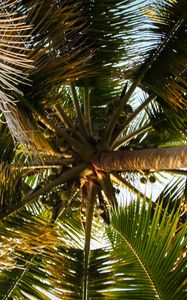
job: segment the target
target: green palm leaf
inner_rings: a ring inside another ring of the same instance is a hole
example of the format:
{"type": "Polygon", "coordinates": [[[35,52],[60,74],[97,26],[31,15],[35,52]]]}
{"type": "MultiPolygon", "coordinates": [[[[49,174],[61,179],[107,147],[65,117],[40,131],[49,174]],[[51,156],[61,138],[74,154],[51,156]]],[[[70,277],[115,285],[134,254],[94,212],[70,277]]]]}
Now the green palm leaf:
{"type": "Polygon", "coordinates": [[[185,221],[185,213],[186,193],[186,175],[182,176],[175,174],[177,175],[173,177],[164,188],[162,192],[156,200],[158,202],[162,200],[163,202],[163,208],[167,207],[169,204],[169,208],[171,211],[173,207],[178,208],[181,204],[181,214],[182,214],[184,218],[184,223],[185,221]],[[183,210],[184,208],[184,212],[183,210]]]}
{"type": "Polygon", "coordinates": [[[152,207],[151,203],[147,205],[139,200],[131,202],[131,204],[120,208],[113,213],[111,222],[112,226],[109,230],[110,241],[112,244],[106,241],[106,245],[103,249],[91,250],[90,260],[88,297],[95,299],[186,299],[186,291],[185,287],[186,281],[186,257],[185,253],[186,241],[186,224],[177,229],[180,216],[179,210],[175,213],[173,210],[170,214],[166,212],[162,215],[162,207],[158,205],[152,216],[152,207]]]}
{"type": "MultiPolygon", "coordinates": [[[[172,104],[180,106],[185,102],[185,91],[186,87],[185,78],[185,70],[187,53],[186,52],[186,33],[185,29],[186,23],[186,1],[178,1],[162,0],[159,6],[156,2],[147,7],[147,15],[150,20],[148,31],[145,27],[145,31],[147,34],[147,45],[140,49],[140,57],[144,52],[145,61],[129,73],[129,77],[133,78],[140,74],[142,85],[147,91],[153,91],[163,99],[172,104]]],[[[146,39],[144,38],[144,44],[146,39]]]]}
{"type": "MultiPolygon", "coordinates": [[[[128,206],[118,208],[112,215],[111,226],[109,230],[110,242],[106,240],[104,248],[99,250],[91,250],[88,274],[88,297],[104,299],[155,299],[169,299],[185,299],[186,295],[185,287],[186,267],[185,244],[186,224],[178,228],[180,214],[178,209],[177,213],[172,212],[167,214],[167,209],[163,215],[162,206],[158,205],[152,216],[152,205],[143,203],[139,200],[131,202],[128,206]]],[[[75,246],[81,238],[82,231],[77,216],[73,217],[67,212],[54,228],[48,227],[48,222],[28,212],[13,218],[11,222],[7,220],[1,227],[1,235],[3,239],[4,250],[9,250],[8,261],[5,257],[5,263],[0,275],[0,285],[4,288],[9,281],[10,289],[1,288],[1,293],[7,295],[11,290],[12,295],[34,295],[43,299],[45,290],[57,295],[61,299],[81,299],[83,278],[83,245],[78,246],[79,250],[75,250],[75,246]],[[27,284],[28,282],[36,287],[31,290],[27,284]],[[6,238],[8,230],[11,235],[11,240],[6,238]],[[14,262],[12,271],[10,271],[12,258],[14,262]],[[12,225],[14,230],[9,231],[12,225]],[[17,242],[22,238],[22,243],[17,242]],[[41,236],[47,237],[41,240],[41,236]]],[[[42,210],[38,211],[41,216],[42,210]]]]}
{"type": "Polygon", "coordinates": [[[151,204],[147,207],[144,202],[142,206],[139,202],[133,202],[125,208],[121,208],[113,214],[112,219],[113,228],[116,235],[116,244],[114,247],[114,257],[116,260],[115,268],[116,276],[116,286],[117,290],[116,295],[109,292],[110,297],[116,299],[120,298],[127,299],[138,299],[142,296],[143,299],[186,299],[185,285],[186,271],[186,256],[184,255],[186,242],[185,236],[186,232],[186,224],[177,231],[179,219],[179,210],[175,215],[173,211],[169,216],[166,210],[162,217],[162,207],[157,205],[152,219],[151,214],[151,204]]]}
{"type": "Polygon", "coordinates": [[[51,212],[40,205],[40,209],[32,205],[29,209],[25,210],[13,217],[7,219],[5,223],[1,224],[0,230],[1,232],[1,240],[0,242],[3,246],[1,252],[2,257],[1,262],[0,283],[1,299],[9,299],[9,297],[16,298],[15,297],[29,299],[30,296],[40,299],[50,299],[52,294],[60,298],[67,297],[67,299],[78,299],[81,292],[82,268],[82,259],[83,251],[69,247],[68,242],[73,243],[73,238],[75,243],[73,232],[70,234],[69,228],[67,231],[60,226],[54,227],[49,223],[51,212]],[[74,293],[72,293],[72,285],[74,288],[74,293]],[[11,240],[6,237],[11,235],[11,240]],[[77,281],[77,276],[81,280],[77,281]],[[45,291],[49,293],[47,297],[45,291]]]}

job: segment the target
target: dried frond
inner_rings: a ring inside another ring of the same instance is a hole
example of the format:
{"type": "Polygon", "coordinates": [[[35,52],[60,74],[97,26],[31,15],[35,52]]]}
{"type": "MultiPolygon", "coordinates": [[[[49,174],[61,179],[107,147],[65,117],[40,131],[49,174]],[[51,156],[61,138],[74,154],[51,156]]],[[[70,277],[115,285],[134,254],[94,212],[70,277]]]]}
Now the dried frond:
{"type": "Polygon", "coordinates": [[[39,149],[44,153],[50,155],[50,154],[54,154],[54,150],[52,149],[48,143],[44,138],[37,127],[35,128],[31,121],[29,121],[29,119],[24,113],[24,111],[21,111],[18,106],[14,103],[14,106],[9,102],[3,104],[4,109],[4,115],[11,134],[13,138],[20,143],[21,146],[25,148],[29,148],[33,152],[37,153],[39,149]]]}
{"type": "Polygon", "coordinates": [[[28,136],[22,123],[23,119],[18,110],[16,104],[17,99],[16,94],[22,94],[20,87],[21,84],[28,84],[29,80],[27,79],[28,71],[33,68],[31,59],[27,58],[28,50],[28,46],[31,41],[31,33],[30,35],[31,25],[26,25],[26,16],[20,14],[18,9],[19,5],[19,1],[3,1],[0,5],[0,82],[1,86],[0,93],[0,109],[3,113],[11,133],[13,137],[23,144],[31,140],[28,136]]]}
{"type": "Polygon", "coordinates": [[[19,89],[19,84],[27,82],[27,77],[28,69],[32,68],[32,61],[27,58],[27,47],[31,40],[31,36],[29,33],[31,26],[26,24],[26,16],[19,15],[16,10],[18,6],[18,1],[4,1],[0,5],[0,81],[1,85],[0,98],[0,110],[6,113],[7,111],[6,105],[13,102],[12,96],[8,95],[13,91],[17,93],[21,93],[19,89]]]}

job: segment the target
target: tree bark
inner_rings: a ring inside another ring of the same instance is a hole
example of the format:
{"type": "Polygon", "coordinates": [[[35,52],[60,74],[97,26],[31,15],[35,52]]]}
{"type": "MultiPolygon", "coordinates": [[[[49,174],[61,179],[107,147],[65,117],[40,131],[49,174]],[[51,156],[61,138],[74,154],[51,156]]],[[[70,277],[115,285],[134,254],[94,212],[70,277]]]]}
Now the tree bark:
{"type": "Polygon", "coordinates": [[[166,170],[182,168],[187,168],[187,146],[181,146],[179,147],[153,148],[147,149],[135,150],[131,151],[129,150],[119,151],[108,153],[106,152],[97,154],[93,159],[93,165],[96,169],[101,170],[107,172],[115,171],[138,170],[166,170]]]}

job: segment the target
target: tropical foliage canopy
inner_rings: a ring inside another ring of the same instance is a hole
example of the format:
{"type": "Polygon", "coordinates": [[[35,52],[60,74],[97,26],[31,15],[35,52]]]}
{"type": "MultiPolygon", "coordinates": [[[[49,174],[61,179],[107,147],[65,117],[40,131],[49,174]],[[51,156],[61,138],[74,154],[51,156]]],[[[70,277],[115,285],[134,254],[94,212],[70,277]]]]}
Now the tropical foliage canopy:
{"type": "Polygon", "coordinates": [[[0,5],[0,149],[0,299],[52,299],[52,295],[60,299],[144,299],[185,300],[187,296],[186,280],[187,270],[186,240],[187,184],[187,85],[186,81],[187,51],[187,4],[186,0],[39,0],[1,0],[0,5]],[[151,188],[153,196],[145,192],[151,188]]]}

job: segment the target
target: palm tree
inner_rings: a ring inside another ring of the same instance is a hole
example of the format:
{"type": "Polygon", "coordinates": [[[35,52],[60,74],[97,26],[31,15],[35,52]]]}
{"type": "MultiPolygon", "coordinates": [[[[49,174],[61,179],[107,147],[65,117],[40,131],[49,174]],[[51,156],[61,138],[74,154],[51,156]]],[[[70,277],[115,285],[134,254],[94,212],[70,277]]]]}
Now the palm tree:
{"type": "Polygon", "coordinates": [[[187,157],[186,132],[186,69],[187,57],[186,32],[187,4],[185,0],[156,0],[152,1],[108,0],[73,1],[43,0],[30,1],[24,0],[4,0],[0,5],[0,79],[1,83],[0,98],[1,115],[0,132],[1,181],[0,188],[1,252],[0,299],[51,299],[52,294],[62,299],[186,299],[186,179],[187,157]],[[140,186],[148,181],[151,185],[167,176],[172,179],[153,203],[142,191],[140,186]],[[138,197],[128,205],[119,201],[120,185],[138,197]],[[90,250],[92,235],[94,249],[98,243],[105,242],[98,249],[90,250]]]}

